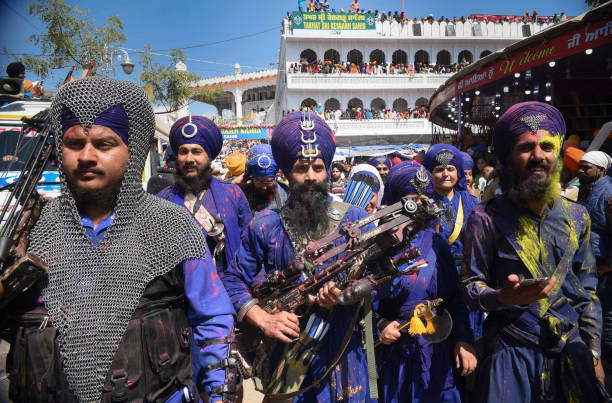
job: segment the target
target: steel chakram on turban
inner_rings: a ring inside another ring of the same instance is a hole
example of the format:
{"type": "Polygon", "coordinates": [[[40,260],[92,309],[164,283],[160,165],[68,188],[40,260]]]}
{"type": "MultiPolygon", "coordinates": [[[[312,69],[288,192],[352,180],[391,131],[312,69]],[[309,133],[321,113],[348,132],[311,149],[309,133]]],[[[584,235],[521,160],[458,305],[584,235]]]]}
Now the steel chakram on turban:
{"type": "Polygon", "coordinates": [[[271,141],[271,146],[274,159],[285,175],[288,176],[297,159],[304,158],[312,159],[321,158],[323,161],[327,170],[329,170],[336,148],[336,143],[335,138],[331,129],[324,120],[315,114],[299,112],[300,111],[289,114],[278,124],[273,133],[271,141]]]}
{"type": "Polygon", "coordinates": [[[454,165],[457,171],[457,182],[454,188],[460,191],[463,190],[467,190],[467,186],[465,176],[463,164],[463,158],[460,151],[454,146],[447,144],[436,144],[431,147],[424,156],[423,164],[428,171],[433,172],[434,168],[441,165],[443,166],[454,165]]]}
{"type": "Polygon", "coordinates": [[[384,156],[375,156],[371,158],[367,163],[375,167],[379,165],[385,165],[389,168],[391,168],[392,164],[392,162],[388,157],[383,155],[384,156]]]}
{"type": "Polygon", "coordinates": [[[499,119],[495,126],[493,143],[495,152],[502,164],[506,164],[509,157],[520,135],[526,132],[537,133],[538,130],[546,130],[552,137],[560,137],[559,142],[565,137],[566,127],[565,122],[560,111],[553,106],[542,102],[531,101],[516,104],[509,108],[499,119]]]}
{"type": "Polygon", "coordinates": [[[271,146],[267,144],[259,144],[250,149],[247,155],[248,160],[247,161],[246,168],[251,178],[265,177],[274,178],[278,170],[278,166],[273,158],[271,146]]]}
{"type": "Polygon", "coordinates": [[[180,146],[186,144],[198,144],[204,149],[211,161],[215,159],[221,151],[223,143],[223,138],[219,128],[212,120],[201,116],[186,116],[176,121],[171,128],[169,138],[172,149],[177,155],[180,146]]]}
{"type": "Polygon", "coordinates": [[[384,204],[389,205],[396,203],[403,197],[409,194],[425,195],[431,198],[434,194],[433,179],[432,174],[422,165],[412,161],[406,161],[392,167],[387,177],[384,196],[383,200],[384,204]]]}

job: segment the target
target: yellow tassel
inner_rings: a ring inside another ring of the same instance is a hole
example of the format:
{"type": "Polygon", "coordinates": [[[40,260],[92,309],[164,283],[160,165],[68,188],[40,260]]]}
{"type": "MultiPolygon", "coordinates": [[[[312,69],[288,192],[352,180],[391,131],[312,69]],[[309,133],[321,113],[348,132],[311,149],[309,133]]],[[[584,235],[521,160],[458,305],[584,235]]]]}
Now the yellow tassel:
{"type": "Polygon", "coordinates": [[[420,304],[415,307],[412,318],[411,317],[409,329],[409,334],[413,335],[422,334],[426,332],[426,328],[419,316],[419,311],[424,308],[424,304],[420,304]]]}
{"type": "Polygon", "coordinates": [[[423,304],[420,304],[415,307],[413,315],[410,321],[409,334],[413,335],[424,334],[434,334],[436,330],[434,325],[431,320],[435,316],[432,310],[423,304]],[[426,326],[422,321],[421,317],[424,317],[426,321],[426,326]]]}

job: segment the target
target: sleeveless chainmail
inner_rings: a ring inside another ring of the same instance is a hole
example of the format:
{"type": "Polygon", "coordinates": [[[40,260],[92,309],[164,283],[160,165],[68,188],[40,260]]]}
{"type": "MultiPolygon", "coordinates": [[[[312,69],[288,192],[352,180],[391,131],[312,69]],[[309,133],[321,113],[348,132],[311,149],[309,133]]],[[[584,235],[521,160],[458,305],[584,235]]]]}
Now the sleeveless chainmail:
{"type": "Polygon", "coordinates": [[[166,273],[188,258],[205,258],[205,240],[202,232],[187,211],[181,207],[143,192],[142,173],[155,129],[153,110],[143,90],[135,84],[102,77],[88,77],[63,85],[52,103],[49,116],[51,130],[56,140],[61,184],[61,195],[45,205],[39,220],[32,231],[29,251],[39,256],[49,267],[48,283],[43,293],[43,299],[53,325],[58,331],[58,342],[64,370],[71,388],[80,402],[100,402],[106,376],[120,341],[148,283],[155,278],[166,273]],[[87,129],[102,112],[117,104],[123,105],[130,123],[129,140],[130,159],[121,187],[112,223],[98,245],[93,245],[86,235],[73,197],[68,189],[62,165],[62,145],[61,112],[67,106],[87,129]]]}

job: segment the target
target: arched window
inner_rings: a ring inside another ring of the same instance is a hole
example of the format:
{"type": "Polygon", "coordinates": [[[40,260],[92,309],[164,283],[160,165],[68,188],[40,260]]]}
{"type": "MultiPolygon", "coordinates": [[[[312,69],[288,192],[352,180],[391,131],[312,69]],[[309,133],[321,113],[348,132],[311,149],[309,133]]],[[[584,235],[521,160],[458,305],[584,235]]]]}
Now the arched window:
{"type": "Polygon", "coordinates": [[[451,56],[449,51],[445,50],[442,50],[437,53],[436,60],[436,64],[444,65],[446,66],[450,65],[451,61],[451,56]]]}
{"type": "Polygon", "coordinates": [[[392,55],[392,63],[393,65],[402,64],[408,64],[407,53],[402,50],[396,50],[392,55]]]}
{"type": "Polygon", "coordinates": [[[384,100],[380,98],[376,98],[374,99],[373,99],[370,105],[371,109],[374,111],[381,111],[385,109],[386,108],[386,104],[384,100]]]}
{"type": "Polygon", "coordinates": [[[306,61],[309,63],[315,62],[317,60],[317,56],[315,52],[311,49],[304,49],[300,54],[300,61],[306,61]]]}
{"type": "Polygon", "coordinates": [[[363,63],[363,57],[362,53],[358,50],[356,49],[352,49],[354,50],[349,51],[347,55],[347,61],[355,64],[360,65],[363,63]]]}
{"type": "Polygon", "coordinates": [[[325,110],[329,110],[334,111],[340,109],[340,103],[337,99],[333,98],[331,98],[326,101],[324,106],[325,110]]]}
{"type": "Polygon", "coordinates": [[[403,98],[397,98],[393,103],[393,107],[397,112],[402,113],[406,112],[408,108],[408,101],[403,98]]]}
{"type": "Polygon", "coordinates": [[[347,105],[349,109],[354,108],[362,108],[363,110],[363,102],[358,98],[351,98],[353,99],[349,100],[348,105],[347,105]]]}
{"type": "Polygon", "coordinates": [[[377,65],[381,65],[385,63],[385,55],[383,51],[379,49],[375,49],[377,50],[373,50],[370,54],[370,62],[376,62],[377,65]]]}
{"type": "Polygon", "coordinates": [[[428,103],[428,99],[424,97],[419,97],[415,102],[415,106],[420,107],[422,106],[427,107],[428,103]]]}
{"type": "Polygon", "coordinates": [[[488,50],[484,50],[482,53],[481,51],[480,58],[483,58],[491,54],[492,54],[492,52],[488,50]]]}
{"type": "Polygon", "coordinates": [[[464,50],[460,52],[458,56],[458,63],[464,62],[471,63],[473,62],[473,56],[471,52],[467,50],[464,50]]]}
{"type": "Polygon", "coordinates": [[[314,99],[310,98],[305,98],[301,103],[300,107],[305,107],[313,109],[316,109],[317,105],[317,103],[314,99]]]}
{"type": "Polygon", "coordinates": [[[339,52],[334,49],[328,49],[324,54],[324,60],[330,61],[334,64],[336,64],[340,62],[340,56],[339,52]]]}
{"type": "Polygon", "coordinates": [[[415,64],[417,64],[421,63],[424,65],[429,65],[429,53],[424,50],[419,50],[415,53],[414,60],[415,64]]]}

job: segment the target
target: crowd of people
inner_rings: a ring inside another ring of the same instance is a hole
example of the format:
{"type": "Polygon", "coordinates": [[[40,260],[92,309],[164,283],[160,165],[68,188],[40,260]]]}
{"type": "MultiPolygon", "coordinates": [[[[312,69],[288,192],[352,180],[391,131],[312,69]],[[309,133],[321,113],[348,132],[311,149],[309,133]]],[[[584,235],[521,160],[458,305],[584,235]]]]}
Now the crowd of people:
{"type": "MultiPolygon", "coordinates": [[[[400,112],[393,108],[376,109],[370,108],[350,107],[346,109],[342,109],[324,108],[320,103],[316,106],[303,106],[298,110],[308,113],[316,114],[327,121],[350,120],[376,120],[381,119],[385,120],[424,119],[428,118],[428,111],[426,106],[421,106],[415,105],[414,108],[407,107],[405,111],[400,112]]],[[[283,116],[295,112],[295,107],[291,110],[284,111],[283,116]]]]}
{"type": "Polygon", "coordinates": [[[441,63],[431,64],[423,64],[423,62],[405,64],[395,63],[385,63],[379,64],[374,61],[368,63],[336,62],[328,60],[322,61],[320,58],[315,61],[310,62],[304,59],[299,62],[289,64],[287,72],[292,73],[331,74],[364,74],[371,75],[394,74],[405,74],[414,77],[415,74],[449,74],[454,73],[471,64],[464,59],[459,63],[451,63],[447,65],[441,63]]]}
{"type": "Polygon", "coordinates": [[[566,125],[560,111],[548,104],[530,101],[511,106],[496,122],[493,136],[494,154],[477,145],[470,155],[449,144],[436,144],[411,159],[401,154],[377,155],[361,165],[335,162],[336,142],[331,128],[319,114],[298,111],[287,114],[275,128],[269,144],[226,144],[216,123],[200,115],[181,118],[172,125],[165,157],[173,171],[162,190],[142,190],[142,173],[155,130],[154,113],[143,89],[135,84],[103,77],[87,77],[61,86],[48,113],[57,148],[62,195],[46,202],[39,215],[26,216],[28,232],[20,241],[15,264],[4,271],[0,289],[2,335],[12,343],[7,363],[12,401],[186,401],[233,402],[240,398],[241,384],[253,375],[267,399],[303,402],[459,402],[608,401],[605,372],[612,361],[612,299],[609,295],[612,254],[612,157],[601,151],[586,152],[565,143],[566,125]],[[360,250],[371,237],[384,241],[404,239],[411,229],[409,242],[398,248],[371,248],[347,262],[341,259],[360,250]],[[223,150],[231,151],[224,163],[238,168],[224,181],[212,169],[223,150]],[[579,176],[576,203],[561,195],[576,183],[564,180],[564,165],[579,176]],[[353,278],[320,276],[329,263],[334,270],[349,265],[353,278]],[[323,254],[315,253],[311,242],[333,234],[323,254]],[[417,219],[386,226],[403,215],[417,214],[417,219]],[[30,260],[25,283],[20,256],[30,260]],[[376,274],[395,275],[388,281],[375,281],[376,274]],[[363,280],[344,290],[346,280],[363,280]],[[498,187],[485,196],[496,179],[498,187]]]}

